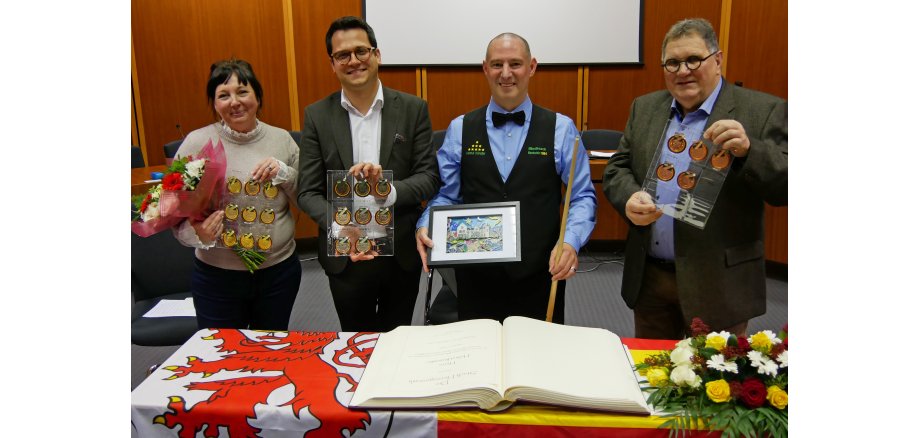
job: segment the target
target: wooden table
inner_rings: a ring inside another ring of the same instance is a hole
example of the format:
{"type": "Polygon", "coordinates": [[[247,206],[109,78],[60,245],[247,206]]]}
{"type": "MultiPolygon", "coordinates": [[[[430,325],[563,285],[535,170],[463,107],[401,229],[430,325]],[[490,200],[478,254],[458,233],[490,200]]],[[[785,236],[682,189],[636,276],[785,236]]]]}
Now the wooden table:
{"type": "Polygon", "coordinates": [[[134,195],[146,193],[148,189],[160,181],[152,182],[145,182],[152,179],[151,174],[153,172],[165,172],[167,167],[166,165],[156,165],[139,168],[132,168],[131,192],[132,196],[134,195]]]}

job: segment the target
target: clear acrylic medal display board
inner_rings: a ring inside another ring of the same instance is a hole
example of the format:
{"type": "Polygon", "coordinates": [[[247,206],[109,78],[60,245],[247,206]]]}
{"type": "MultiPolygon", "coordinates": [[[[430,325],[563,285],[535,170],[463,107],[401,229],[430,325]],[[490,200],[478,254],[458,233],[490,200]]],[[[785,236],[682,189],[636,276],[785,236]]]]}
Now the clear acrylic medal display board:
{"type": "Polygon", "coordinates": [[[727,150],[722,150],[708,140],[702,138],[703,130],[690,130],[680,125],[672,136],[666,137],[668,131],[672,124],[681,124],[672,117],[662,133],[656,153],[643,184],[643,190],[652,195],[656,204],[664,214],[700,229],[704,229],[734,158],[727,150]]]}
{"type": "Polygon", "coordinates": [[[234,176],[226,176],[222,190],[221,207],[224,212],[224,229],[219,237],[217,246],[232,249],[241,248],[264,253],[272,251],[273,242],[272,237],[276,214],[271,205],[271,201],[277,197],[283,195],[278,187],[273,185],[270,180],[261,183],[256,180],[243,181],[234,176]]]}
{"type": "Polygon", "coordinates": [[[377,182],[355,177],[344,171],[327,171],[327,197],[329,201],[327,213],[327,256],[348,256],[352,254],[375,252],[380,256],[393,256],[393,250],[395,216],[393,206],[385,207],[384,203],[392,189],[393,172],[385,169],[377,182]]]}

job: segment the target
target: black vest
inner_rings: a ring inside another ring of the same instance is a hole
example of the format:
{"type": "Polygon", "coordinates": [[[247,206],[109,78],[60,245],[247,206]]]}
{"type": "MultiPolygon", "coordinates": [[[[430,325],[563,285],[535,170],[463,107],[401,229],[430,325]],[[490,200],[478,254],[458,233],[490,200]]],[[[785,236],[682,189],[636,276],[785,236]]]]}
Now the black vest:
{"type": "Polygon", "coordinates": [[[561,181],[555,167],[554,158],[554,144],[556,113],[533,105],[532,118],[522,149],[506,182],[502,180],[491,149],[486,129],[486,106],[475,110],[465,115],[463,122],[460,174],[460,193],[464,203],[476,203],[520,201],[521,205],[520,217],[522,262],[504,264],[510,276],[520,278],[541,270],[547,271],[550,254],[557,241],[560,228],[561,181]]]}

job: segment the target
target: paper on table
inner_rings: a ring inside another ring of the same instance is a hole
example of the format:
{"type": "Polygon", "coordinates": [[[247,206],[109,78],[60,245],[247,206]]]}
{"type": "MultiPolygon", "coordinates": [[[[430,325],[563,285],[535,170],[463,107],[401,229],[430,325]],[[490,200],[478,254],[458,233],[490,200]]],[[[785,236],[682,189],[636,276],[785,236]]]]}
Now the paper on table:
{"type": "Polygon", "coordinates": [[[153,308],[143,315],[143,317],[171,317],[182,316],[195,317],[196,314],[192,298],[190,297],[183,300],[160,300],[153,308]]]}
{"type": "Polygon", "coordinates": [[[616,152],[606,152],[591,150],[588,151],[590,159],[591,158],[608,158],[612,157],[615,153],[616,152]]]}

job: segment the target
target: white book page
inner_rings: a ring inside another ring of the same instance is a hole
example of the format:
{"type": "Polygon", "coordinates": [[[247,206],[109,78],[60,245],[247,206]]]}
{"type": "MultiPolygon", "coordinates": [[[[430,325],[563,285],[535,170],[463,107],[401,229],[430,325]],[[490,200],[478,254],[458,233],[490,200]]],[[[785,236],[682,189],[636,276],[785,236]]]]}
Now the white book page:
{"type": "Polygon", "coordinates": [[[644,405],[644,399],[639,389],[628,357],[618,336],[604,329],[559,325],[522,317],[509,317],[504,322],[506,372],[505,377],[506,388],[519,387],[533,387],[581,398],[621,399],[628,400],[644,405]]]}
{"type": "Polygon", "coordinates": [[[192,297],[189,297],[183,300],[173,300],[165,299],[158,301],[155,306],[143,315],[143,317],[151,318],[160,317],[171,317],[180,316],[195,317],[196,315],[192,297]]]}
{"type": "Polygon", "coordinates": [[[359,405],[365,400],[382,397],[393,398],[423,397],[475,388],[490,388],[499,393],[501,386],[501,325],[495,320],[471,320],[436,326],[403,326],[380,335],[369,363],[359,383],[352,405],[359,405]]]}

